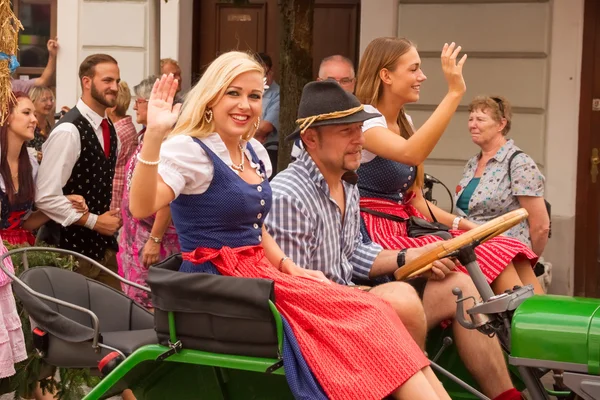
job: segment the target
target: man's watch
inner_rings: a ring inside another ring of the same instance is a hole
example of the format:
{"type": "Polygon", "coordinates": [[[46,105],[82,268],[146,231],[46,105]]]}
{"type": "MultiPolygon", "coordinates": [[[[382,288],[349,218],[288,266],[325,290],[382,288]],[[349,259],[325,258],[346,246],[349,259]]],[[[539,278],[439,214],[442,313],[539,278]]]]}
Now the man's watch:
{"type": "Polygon", "coordinates": [[[397,255],[397,264],[398,268],[400,268],[404,266],[406,262],[406,254],[408,249],[405,248],[405,249],[400,250],[397,255]]]}

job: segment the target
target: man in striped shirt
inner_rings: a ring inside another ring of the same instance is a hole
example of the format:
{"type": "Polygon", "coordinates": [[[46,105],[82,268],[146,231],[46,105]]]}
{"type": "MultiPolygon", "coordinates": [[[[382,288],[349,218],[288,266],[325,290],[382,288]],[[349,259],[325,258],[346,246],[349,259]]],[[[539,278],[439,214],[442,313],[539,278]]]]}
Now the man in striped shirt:
{"type": "MultiPolygon", "coordinates": [[[[428,251],[430,246],[399,251],[387,250],[372,242],[364,243],[360,230],[359,194],[356,185],[343,180],[344,175],[359,168],[363,142],[362,122],[380,115],[365,112],[356,97],[347,93],[333,80],[308,83],[304,88],[298,115],[300,127],[286,139],[302,138],[304,148],[296,161],[272,180],[273,204],[265,222],[267,229],[286,255],[280,262],[280,269],[284,262],[293,262],[303,268],[322,271],[328,279],[340,284],[355,286],[353,279],[367,280],[392,274],[405,263],[428,251]]],[[[447,259],[435,261],[431,272],[410,282],[390,282],[370,288],[358,287],[384,299],[391,304],[416,342],[424,349],[426,332],[446,320],[455,318],[455,299],[451,289],[459,286],[465,296],[479,297],[471,279],[466,274],[451,272],[455,264],[447,259]]],[[[467,330],[454,320],[453,326],[454,336],[463,362],[488,396],[493,398],[504,394],[518,396],[510,380],[499,343],[475,330],[467,330]]]]}

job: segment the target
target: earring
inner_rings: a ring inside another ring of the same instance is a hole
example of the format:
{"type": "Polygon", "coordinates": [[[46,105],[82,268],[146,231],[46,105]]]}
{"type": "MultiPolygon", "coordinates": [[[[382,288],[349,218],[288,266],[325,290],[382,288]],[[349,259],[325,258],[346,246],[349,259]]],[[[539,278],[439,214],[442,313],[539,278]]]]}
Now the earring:
{"type": "Polygon", "coordinates": [[[206,122],[209,123],[212,121],[213,117],[213,113],[212,109],[206,109],[204,117],[206,122]]]}
{"type": "Polygon", "coordinates": [[[260,122],[261,118],[259,117],[258,116],[256,123],[254,125],[255,129],[258,129],[260,122]]]}

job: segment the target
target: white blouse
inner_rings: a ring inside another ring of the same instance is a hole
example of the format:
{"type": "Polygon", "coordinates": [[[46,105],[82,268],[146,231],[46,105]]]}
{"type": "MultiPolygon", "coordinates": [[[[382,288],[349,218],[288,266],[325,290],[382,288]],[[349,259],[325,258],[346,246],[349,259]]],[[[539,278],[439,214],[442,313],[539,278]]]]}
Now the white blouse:
{"type": "MultiPolygon", "coordinates": [[[[188,135],[177,135],[165,141],[162,145],[160,153],[161,160],[158,171],[163,180],[173,191],[177,197],[181,194],[202,194],[208,189],[214,175],[214,166],[206,151],[188,135]]],[[[225,144],[216,132],[200,140],[235,172],[240,173],[230,166],[234,164],[225,144]]],[[[272,174],[272,166],[267,152],[260,142],[252,138],[249,142],[257,156],[265,164],[266,175],[262,178],[266,179],[272,174]]],[[[251,161],[252,157],[244,142],[246,165],[250,164],[258,173],[259,165],[251,161]]],[[[239,163],[238,159],[235,164],[239,163]]]]}
{"type": "MultiPolygon", "coordinates": [[[[370,129],[375,127],[379,127],[388,128],[387,123],[385,118],[382,114],[381,116],[369,119],[363,122],[363,127],[362,129],[363,133],[370,129]]],[[[373,160],[377,155],[367,150],[362,151],[361,163],[367,163],[373,160]]],[[[371,113],[376,113],[381,114],[378,109],[377,109],[371,105],[364,105],[364,111],[371,113]]],[[[406,116],[409,122],[414,129],[412,118],[407,114],[406,116]]]]}

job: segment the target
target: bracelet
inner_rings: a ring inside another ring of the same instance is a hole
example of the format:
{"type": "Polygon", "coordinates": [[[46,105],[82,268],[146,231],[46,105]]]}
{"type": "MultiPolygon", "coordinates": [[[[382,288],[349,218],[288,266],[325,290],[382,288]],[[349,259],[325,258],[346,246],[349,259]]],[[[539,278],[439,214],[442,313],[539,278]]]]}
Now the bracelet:
{"type": "Polygon", "coordinates": [[[153,241],[154,243],[159,244],[162,242],[162,239],[154,236],[152,236],[150,234],[149,239],[153,241]]]}
{"type": "Polygon", "coordinates": [[[281,271],[282,271],[282,267],[284,262],[290,258],[288,256],[284,256],[279,262],[278,266],[278,270],[281,271]]]}
{"type": "Polygon", "coordinates": [[[463,217],[457,216],[453,221],[452,226],[452,230],[458,230],[459,228],[459,224],[461,219],[462,221],[463,217]]]}
{"type": "Polygon", "coordinates": [[[142,164],[150,166],[157,166],[160,162],[160,156],[158,161],[148,161],[141,158],[139,152],[136,157],[138,162],[142,163],[142,164]]]}
{"type": "Polygon", "coordinates": [[[97,221],[98,217],[98,215],[91,213],[89,213],[88,217],[84,225],[87,228],[91,230],[93,230],[97,221]]]}

